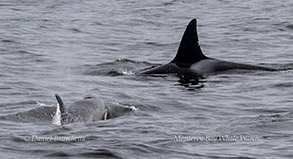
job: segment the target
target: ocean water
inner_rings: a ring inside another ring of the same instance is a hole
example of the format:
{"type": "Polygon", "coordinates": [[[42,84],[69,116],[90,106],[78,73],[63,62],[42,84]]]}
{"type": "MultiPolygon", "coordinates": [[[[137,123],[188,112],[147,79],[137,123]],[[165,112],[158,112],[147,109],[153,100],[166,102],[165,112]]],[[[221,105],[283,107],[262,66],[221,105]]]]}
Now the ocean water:
{"type": "Polygon", "coordinates": [[[0,158],[56,158],[60,157],[77,158],[204,158],[208,159],[231,158],[259,159],[293,158],[293,97],[293,70],[293,1],[244,0],[184,0],[136,1],[130,0],[124,1],[108,0],[102,1],[86,0],[0,0],[0,118],[0,158]],[[196,79],[185,78],[174,75],[140,76],[134,74],[139,70],[167,63],[172,60],[175,55],[185,28],[189,21],[195,17],[198,21],[198,32],[202,50],[207,56],[224,60],[287,69],[287,71],[266,72],[262,71],[250,72],[225,72],[196,79]],[[10,120],[4,117],[44,106],[56,107],[55,93],[61,94],[65,103],[71,103],[89,95],[95,96],[107,103],[116,103],[137,108],[139,110],[117,118],[90,123],[75,123],[59,126],[49,121],[42,121],[37,118],[28,121],[24,119],[10,120]]]}

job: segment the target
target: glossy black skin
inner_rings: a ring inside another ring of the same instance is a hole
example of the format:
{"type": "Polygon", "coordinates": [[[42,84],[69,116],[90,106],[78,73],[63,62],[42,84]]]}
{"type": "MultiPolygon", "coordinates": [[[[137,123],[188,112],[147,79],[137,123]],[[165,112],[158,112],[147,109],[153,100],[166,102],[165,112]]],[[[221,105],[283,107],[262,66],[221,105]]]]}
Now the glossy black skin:
{"type": "Polygon", "coordinates": [[[197,32],[196,23],[197,23],[196,19],[192,19],[188,25],[185,31],[179,46],[178,51],[174,59],[170,63],[154,68],[147,69],[139,72],[136,74],[160,74],[171,73],[196,74],[200,76],[217,72],[231,70],[235,69],[250,70],[276,71],[276,69],[272,68],[265,67],[246,64],[237,63],[219,60],[207,57],[203,53],[199,45],[199,41],[197,32]]]}

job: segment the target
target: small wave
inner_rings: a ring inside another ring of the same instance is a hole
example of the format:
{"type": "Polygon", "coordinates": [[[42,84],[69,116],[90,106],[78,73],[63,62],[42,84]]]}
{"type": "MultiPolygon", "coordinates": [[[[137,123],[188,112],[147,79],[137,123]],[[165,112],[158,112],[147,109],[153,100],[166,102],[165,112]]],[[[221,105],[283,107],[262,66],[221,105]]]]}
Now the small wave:
{"type": "Polygon", "coordinates": [[[293,82],[286,82],[282,83],[274,84],[273,87],[280,88],[288,88],[293,87],[293,82]]]}
{"type": "Polygon", "coordinates": [[[119,155],[106,149],[96,149],[98,150],[93,150],[88,152],[74,153],[75,152],[79,152],[77,151],[66,152],[60,151],[51,153],[45,156],[48,157],[69,157],[71,156],[83,158],[122,158],[119,155]]]}
{"type": "Polygon", "coordinates": [[[110,158],[118,158],[118,159],[122,157],[120,157],[116,154],[115,153],[110,151],[106,149],[99,149],[95,150],[92,152],[81,153],[76,156],[83,157],[98,158],[103,158],[101,157],[110,158]]]}
{"type": "Polygon", "coordinates": [[[164,43],[152,42],[144,42],[145,45],[158,46],[167,46],[171,44],[164,43]]]}
{"type": "Polygon", "coordinates": [[[8,39],[3,39],[5,40],[1,40],[1,42],[6,43],[14,43],[16,41],[8,39]]]}
{"type": "Polygon", "coordinates": [[[132,75],[136,74],[131,71],[125,70],[112,70],[107,73],[106,74],[106,75],[113,76],[128,75],[132,75]]]}
{"type": "Polygon", "coordinates": [[[293,24],[290,24],[285,27],[292,30],[293,30],[293,24]]]}
{"type": "Polygon", "coordinates": [[[70,30],[77,33],[81,33],[82,31],[79,29],[75,28],[71,28],[70,30]]]}
{"type": "Polygon", "coordinates": [[[163,2],[164,7],[165,6],[174,5],[176,1],[177,0],[173,0],[169,2],[163,2]]]}
{"type": "Polygon", "coordinates": [[[20,136],[16,136],[12,135],[11,138],[12,141],[17,142],[26,142],[26,137],[20,136]]]}
{"type": "Polygon", "coordinates": [[[113,103],[115,104],[123,107],[130,108],[134,111],[139,111],[139,108],[135,107],[137,106],[129,105],[130,106],[118,103],[113,103]]]}
{"type": "Polygon", "coordinates": [[[293,119],[290,116],[289,118],[289,114],[274,114],[272,115],[259,115],[257,118],[260,122],[264,123],[273,122],[285,122],[293,119]]]}
{"type": "Polygon", "coordinates": [[[272,24],[274,25],[279,28],[277,29],[281,31],[286,31],[286,29],[293,30],[293,24],[291,24],[288,22],[283,22],[279,23],[272,24]]]}
{"type": "Polygon", "coordinates": [[[93,66],[89,65],[84,66],[86,67],[84,73],[86,75],[91,75],[95,76],[95,75],[114,76],[129,75],[133,75],[143,69],[147,67],[153,66],[155,65],[144,61],[136,61],[128,59],[118,59],[113,62],[110,62],[98,64],[93,66]]]}
{"type": "Polygon", "coordinates": [[[47,155],[45,156],[47,157],[68,157],[73,156],[69,154],[64,152],[55,152],[47,155]]]}
{"type": "Polygon", "coordinates": [[[118,59],[114,62],[124,63],[128,63],[143,64],[148,65],[152,65],[154,64],[144,61],[137,61],[129,59],[118,59]]]}
{"type": "MultiPolygon", "coordinates": [[[[11,106],[15,106],[20,105],[18,106],[29,105],[36,104],[36,101],[30,100],[27,101],[15,102],[10,103],[12,102],[8,103],[2,103],[0,106],[5,106],[3,107],[11,106]]],[[[16,96],[18,93],[15,93],[16,96]]],[[[13,93],[8,94],[10,95],[13,93]]]]}
{"type": "Polygon", "coordinates": [[[47,105],[47,104],[36,101],[36,106],[39,107],[44,106],[48,106],[53,107],[53,105],[47,105]]]}

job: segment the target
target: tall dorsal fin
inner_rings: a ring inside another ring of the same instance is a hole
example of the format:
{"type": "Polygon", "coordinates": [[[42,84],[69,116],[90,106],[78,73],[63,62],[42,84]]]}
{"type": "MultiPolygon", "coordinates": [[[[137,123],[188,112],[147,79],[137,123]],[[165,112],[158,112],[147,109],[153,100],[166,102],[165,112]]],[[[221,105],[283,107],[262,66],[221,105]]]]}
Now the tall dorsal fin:
{"type": "Polygon", "coordinates": [[[187,27],[181,40],[179,48],[175,57],[171,62],[172,63],[174,63],[181,67],[188,67],[194,63],[207,58],[203,53],[199,45],[199,41],[197,33],[197,23],[196,19],[194,19],[190,21],[187,27]]]}

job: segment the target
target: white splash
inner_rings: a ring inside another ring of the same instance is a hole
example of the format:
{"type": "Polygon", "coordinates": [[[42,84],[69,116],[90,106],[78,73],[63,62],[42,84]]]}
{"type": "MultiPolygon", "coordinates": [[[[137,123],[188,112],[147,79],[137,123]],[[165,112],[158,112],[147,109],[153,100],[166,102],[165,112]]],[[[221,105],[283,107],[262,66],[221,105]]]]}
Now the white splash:
{"type": "Polygon", "coordinates": [[[36,101],[36,105],[39,107],[44,106],[51,106],[53,105],[49,105],[36,101]]]}
{"type": "Polygon", "coordinates": [[[134,111],[139,111],[139,108],[138,108],[134,106],[129,105],[131,106],[129,106],[118,103],[115,103],[115,104],[123,107],[130,108],[134,111]]]}
{"type": "Polygon", "coordinates": [[[60,106],[58,102],[57,104],[57,109],[55,114],[52,119],[52,122],[53,124],[61,126],[62,125],[61,122],[61,117],[60,106]]]}
{"type": "Polygon", "coordinates": [[[123,70],[118,71],[120,72],[124,75],[133,75],[135,74],[131,71],[123,70]]]}
{"type": "Polygon", "coordinates": [[[132,109],[134,111],[139,111],[139,108],[138,108],[134,106],[126,106],[132,109]]]}

